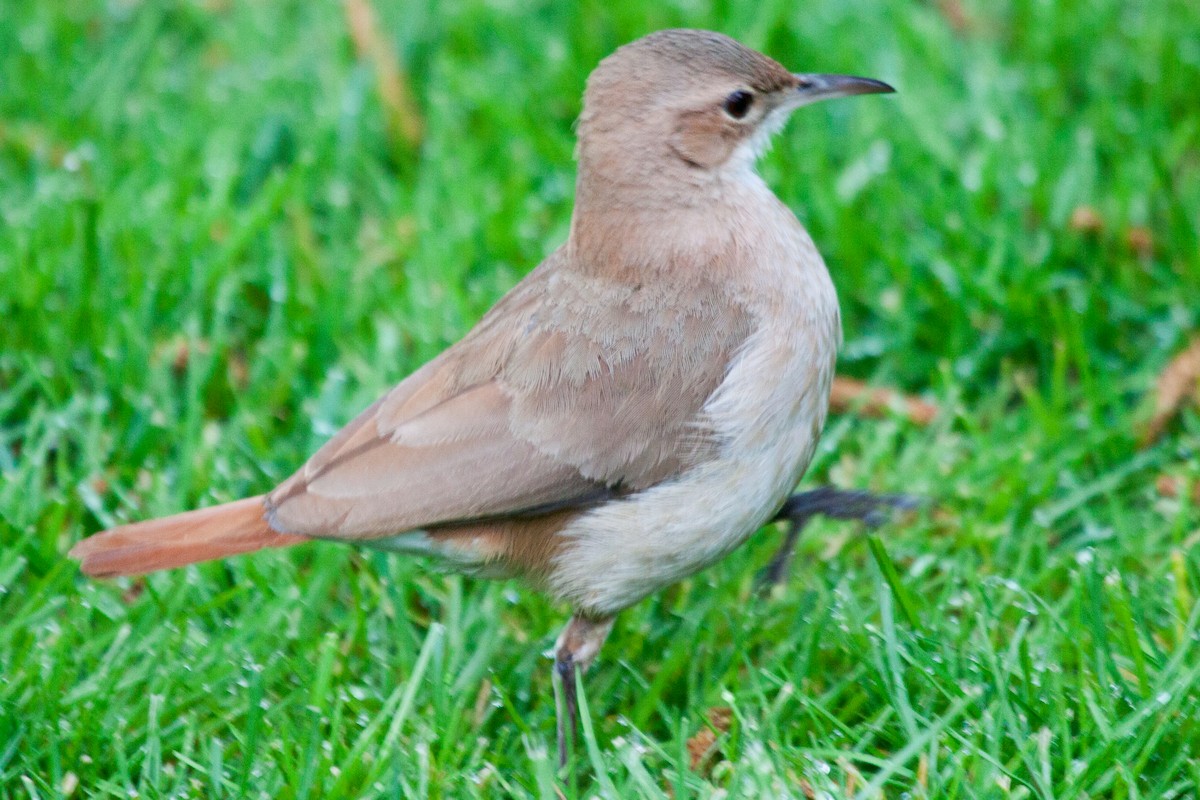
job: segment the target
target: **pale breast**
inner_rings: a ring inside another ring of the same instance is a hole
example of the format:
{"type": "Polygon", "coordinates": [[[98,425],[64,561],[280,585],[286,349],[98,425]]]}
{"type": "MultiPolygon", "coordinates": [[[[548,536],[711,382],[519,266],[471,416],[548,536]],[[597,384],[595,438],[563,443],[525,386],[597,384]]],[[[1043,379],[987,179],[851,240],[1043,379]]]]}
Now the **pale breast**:
{"type": "Polygon", "coordinates": [[[595,615],[613,613],[723,558],[769,519],[801,477],[812,458],[825,418],[840,336],[840,323],[836,294],[823,263],[807,235],[797,225],[775,242],[775,259],[761,265],[751,293],[758,324],[732,362],[724,380],[705,405],[703,417],[720,442],[714,457],[668,482],[581,514],[560,533],[564,540],[548,582],[552,593],[595,615]]]}

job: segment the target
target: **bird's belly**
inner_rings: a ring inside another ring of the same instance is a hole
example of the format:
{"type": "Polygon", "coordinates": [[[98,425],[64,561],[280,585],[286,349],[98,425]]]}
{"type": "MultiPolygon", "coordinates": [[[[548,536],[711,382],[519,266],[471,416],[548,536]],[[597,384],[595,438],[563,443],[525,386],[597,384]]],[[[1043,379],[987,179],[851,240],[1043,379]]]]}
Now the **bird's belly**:
{"type": "Polygon", "coordinates": [[[548,589],[580,610],[597,614],[615,613],[650,594],[720,560],[738,546],[773,515],[810,463],[826,414],[838,339],[835,318],[828,334],[749,343],[704,409],[721,445],[715,457],[676,478],[618,502],[611,502],[579,516],[559,534],[565,538],[548,580],[548,589]]]}

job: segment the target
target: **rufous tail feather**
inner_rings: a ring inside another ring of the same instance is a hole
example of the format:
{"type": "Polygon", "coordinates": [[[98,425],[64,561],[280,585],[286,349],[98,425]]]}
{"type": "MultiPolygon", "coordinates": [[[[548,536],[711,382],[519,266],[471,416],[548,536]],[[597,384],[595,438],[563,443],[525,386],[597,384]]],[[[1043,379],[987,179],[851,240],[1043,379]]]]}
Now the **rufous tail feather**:
{"type": "Polygon", "coordinates": [[[92,577],[110,577],[142,574],[274,547],[288,546],[306,541],[306,537],[280,533],[270,527],[264,517],[265,509],[262,495],[217,506],[121,526],[98,533],[76,544],[68,555],[81,561],[81,571],[92,577]]]}

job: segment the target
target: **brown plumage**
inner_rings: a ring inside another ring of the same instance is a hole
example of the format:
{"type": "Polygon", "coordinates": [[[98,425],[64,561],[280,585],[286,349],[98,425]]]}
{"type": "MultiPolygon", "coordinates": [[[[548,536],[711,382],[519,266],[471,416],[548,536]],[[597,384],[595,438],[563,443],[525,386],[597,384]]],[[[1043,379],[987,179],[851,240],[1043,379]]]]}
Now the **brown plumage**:
{"type": "Polygon", "coordinates": [[[518,575],[573,606],[577,614],[560,639],[556,656],[572,714],[573,670],[592,661],[619,610],[723,557],[772,516],[804,473],[824,422],[840,333],[836,293],[810,237],[753,170],[756,156],[793,109],[819,99],[891,89],[871,79],[790,73],[776,62],[721,35],[702,31],[666,31],[627,45],[601,63],[589,79],[580,120],[576,201],[568,240],[501,300],[461,341],[418,370],[342,429],[287,481],[262,497],[98,533],[72,550],[89,575],[133,574],[320,538],[435,556],[452,567],[481,575],[518,575]]]}
{"type": "Polygon", "coordinates": [[[303,537],[279,533],[270,527],[264,517],[263,499],[260,495],[226,504],[118,527],[81,541],[70,551],[70,556],[80,560],[82,572],[93,577],[110,577],[162,570],[272,547],[281,547],[304,541],[303,537]]]}
{"type": "Polygon", "coordinates": [[[270,522],[279,531],[328,538],[364,539],[410,530],[593,503],[598,496],[639,491],[677,474],[711,447],[710,434],[695,423],[699,410],[721,381],[732,354],[749,333],[750,321],[735,299],[725,298],[708,282],[679,291],[659,283],[640,286],[577,273],[560,250],[510,293],[472,332],[369,409],[267,498],[270,522]]]}

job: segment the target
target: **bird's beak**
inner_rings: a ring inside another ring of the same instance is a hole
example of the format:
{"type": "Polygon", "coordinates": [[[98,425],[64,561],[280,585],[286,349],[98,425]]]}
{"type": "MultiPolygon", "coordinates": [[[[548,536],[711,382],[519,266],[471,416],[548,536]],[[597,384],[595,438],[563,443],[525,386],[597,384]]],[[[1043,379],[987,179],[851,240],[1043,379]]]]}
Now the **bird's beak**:
{"type": "Polygon", "coordinates": [[[803,105],[820,100],[865,94],[882,93],[895,93],[895,89],[884,82],[868,78],[831,74],[794,74],[798,82],[795,92],[799,96],[797,105],[803,105]]]}

